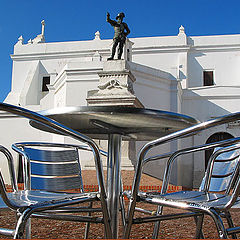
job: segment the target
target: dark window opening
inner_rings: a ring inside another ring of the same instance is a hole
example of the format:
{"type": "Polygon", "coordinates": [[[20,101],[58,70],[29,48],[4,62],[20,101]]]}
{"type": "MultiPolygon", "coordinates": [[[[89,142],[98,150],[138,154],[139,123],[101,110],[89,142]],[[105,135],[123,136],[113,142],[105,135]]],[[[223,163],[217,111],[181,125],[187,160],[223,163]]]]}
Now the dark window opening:
{"type": "MultiPolygon", "coordinates": [[[[230,134],[226,132],[218,132],[220,133],[216,133],[211,136],[207,139],[206,143],[212,143],[232,138],[234,137],[230,134]]],[[[211,156],[214,150],[215,149],[208,149],[210,150],[205,150],[205,170],[206,170],[210,156],[211,156]]]]}
{"type": "Polygon", "coordinates": [[[47,86],[49,83],[50,85],[50,76],[45,76],[44,78],[43,76],[42,83],[42,92],[50,91],[49,90],[47,86]]]}
{"type": "Polygon", "coordinates": [[[203,85],[205,86],[209,86],[214,85],[213,71],[203,71],[203,85]]]}

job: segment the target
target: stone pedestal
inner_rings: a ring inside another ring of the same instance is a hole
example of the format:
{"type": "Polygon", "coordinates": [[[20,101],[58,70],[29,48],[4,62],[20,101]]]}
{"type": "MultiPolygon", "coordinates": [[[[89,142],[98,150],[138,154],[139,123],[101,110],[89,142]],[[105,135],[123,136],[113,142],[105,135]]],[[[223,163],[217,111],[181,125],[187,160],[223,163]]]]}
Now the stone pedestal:
{"type": "Polygon", "coordinates": [[[87,99],[88,105],[101,106],[105,105],[106,106],[118,105],[123,106],[131,106],[138,107],[142,108],[143,106],[141,102],[137,98],[134,94],[133,85],[136,79],[131,72],[127,60],[112,60],[104,63],[103,67],[103,71],[98,73],[99,77],[99,81],[98,90],[93,90],[88,92],[88,97],[87,99]]]}
{"type": "MultiPolygon", "coordinates": [[[[89,91],[88,94],[87,101],[89,106],[125,106],[143,108],[143,105],[134,94],[133,84],[136,80],[132,73],[127,60],[112,60],[104,63],[103,67],[103,71],[98,73],[99,77],[99,82],[98,89],[89,91]]],[[[133,170],[132,160],[136,157],[136,149],[135,142],[122,142],[121,160],[121,168],[124,170],[133,170]]],[[[107,141],[102,140],[98,143],[102,149],[107,150],[107,141]]]]}

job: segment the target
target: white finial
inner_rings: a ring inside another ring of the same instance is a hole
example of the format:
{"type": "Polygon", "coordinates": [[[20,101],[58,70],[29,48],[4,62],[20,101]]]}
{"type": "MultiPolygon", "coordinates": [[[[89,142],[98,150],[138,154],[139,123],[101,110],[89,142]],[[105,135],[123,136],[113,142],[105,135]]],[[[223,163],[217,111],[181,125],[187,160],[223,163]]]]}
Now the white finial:
{"type": "Polygon", "coordinates": [[[37,37],[35,37],[32,41],[33,44],[40,43],[44,43],[45,41],[44,33],[45,29],[45,22],[43,19],[41,22],[42,27],[42,31],[41,34],[37,35],[37,37]]]}
{"type": "Polygon", "coordinates": [[[179,34],[185,34],[185,30],[183,26],[181,25],[179,29],[179,34]]]}
{"type": "Polygon", "coordinates": [[[18,42],[21,44],[23,44],[24,40],[22,35],[18,38],[18,42]]]}
{"type": "Polygon", "coordinates": [[[100,41],[100,32],[98,31],[96,32],[95,33],[95,40],[99,39],[100,41]]]}
{"type": "Polygon", "coordinates": [[[42,34],[41,32],[42,36],[44,36],[45,26],[45,21],[43,20],[41,21],[42,27],[42,34]]]}
{"type": "Polygon", "coordinates": [[[22,46],[24,41],[22,34],[18,39],[18,42],[14,45],[17,46],[22,46]]]}
{"type": "Polygon", "coordinates": [[[99,51],[96,51],[93,56],[92,59],[92,61],[101,61],[102,60],[102,56],[100,55],[99,51]]]}

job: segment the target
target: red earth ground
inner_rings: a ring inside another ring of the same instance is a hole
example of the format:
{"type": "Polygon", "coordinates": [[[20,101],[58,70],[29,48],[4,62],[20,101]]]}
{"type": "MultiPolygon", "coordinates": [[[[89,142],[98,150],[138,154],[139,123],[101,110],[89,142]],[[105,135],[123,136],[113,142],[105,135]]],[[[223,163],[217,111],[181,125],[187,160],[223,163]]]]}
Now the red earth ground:
{"type": "MultiPolygon", "coordinates": [[[[52,239],[56,238],[61,239],[80,239],[84,238],[85,223],[68,222],[39,219],[32,219],[32,238],[39,239],[47,238],[52,239]]],[[[189,239],[194,238],[195,228],[195,223],[193,218],[186,218],[184,219],[174,220],[162,222],[159,234],[159,238],[164,239],[180,239],[187,238],[189,239]]],[[[130,238],[136,239],[151,238],[151,234],[153,229],[153,224],[147,224],[133,225],[130,238]]],[[[210,217],[206,216],[204,220],[203,230],[205,238],[218,238],[213,221],[210,217]]],[[[10,213],[9,212],[2,212],[0,218],[0,227],[13,228],[15,220],[14,213],[10,213]]],[[[158,185],[162,185],[160,181],[145,175],[141,184],[142,189],[145,190],[158,189],[158,185]]],[[[89,238],[94,239],[99,239],[104,238],[102,224],[91,224],[89,238]]],[[[96,181],[93,176],[92,171],[83,171],[83,176],[86,180],[85,185],[90,189],[96,187],[96,181]]],[[[133,171],[124,171],[122,172],[124,187],[130,188],[133,176],[133,171]]],[[[240,211],[237,209],[232,212],[232,216],[235,223],[239,224],[239,215],[240,211]]],[[[175,209],[165,208],[164,211],[168,213],[175,213],[180,211],[175,209]]],[[[156,207],[141,204],[142,207],[154,210],[156,207]]],[[[170,190],[174,190],[181,189],[181,187],[170,186],[170,190]]],[[[120,225],[119,232],[119,238],[122,238],[122,228],[120,225]]],[[[0,238],[6,238],[8,237],[1,236],[0,238]]]]}

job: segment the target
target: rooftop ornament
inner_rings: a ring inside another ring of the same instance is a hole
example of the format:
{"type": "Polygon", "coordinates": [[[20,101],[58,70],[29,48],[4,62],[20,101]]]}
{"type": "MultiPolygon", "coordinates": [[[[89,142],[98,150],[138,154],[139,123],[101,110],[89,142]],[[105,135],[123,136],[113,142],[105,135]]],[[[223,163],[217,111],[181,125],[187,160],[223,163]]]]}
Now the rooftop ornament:
{"type": "Polygon", "coordinates": [[[95,39],[93,40],[100,40],[101,39],[100,36],[100,32],[98,31],[96,32],[95,33],[95,39]]]}
{"type": "Polygon", "coordinates": [[[45,22],[43,19],[41,22],[42,27],[42,31],[41,34],[37,35],[37,37],[32,40],[30,38],[29,43],[34,43],[32,44],[37,43],[44,43],[45,41],[44,30],[45,32],[45,22]]]}
{"type": "Polygon", "coordinates": [[[185,34],[185,28],[181,25],[179,29],[179,34],[185,34]]]}

